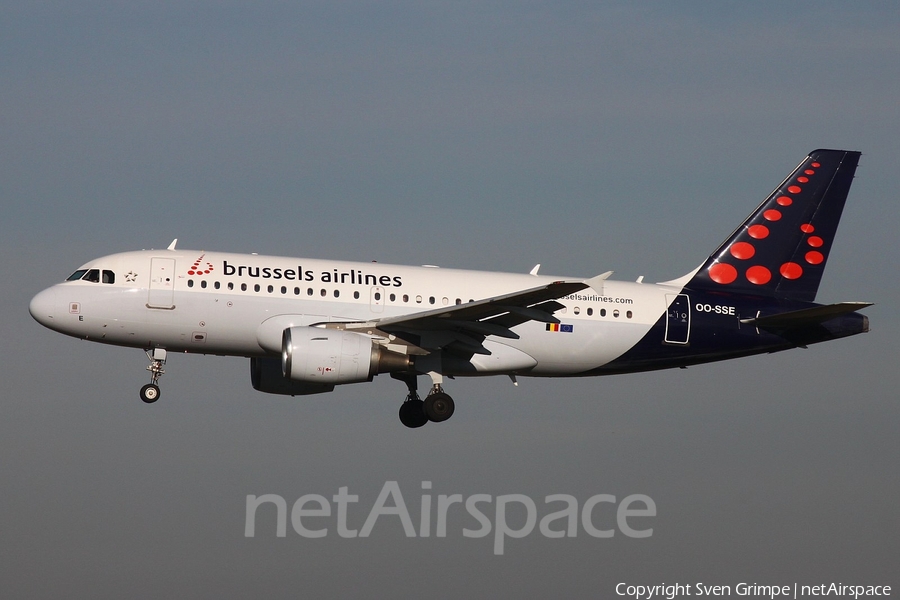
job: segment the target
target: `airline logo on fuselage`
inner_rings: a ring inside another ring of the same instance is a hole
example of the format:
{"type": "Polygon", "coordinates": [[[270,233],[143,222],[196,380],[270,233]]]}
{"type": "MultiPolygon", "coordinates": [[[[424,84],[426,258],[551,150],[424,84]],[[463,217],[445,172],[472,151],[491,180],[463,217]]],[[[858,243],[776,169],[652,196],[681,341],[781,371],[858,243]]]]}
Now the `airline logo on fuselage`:
{"type": "Polygon", "coordinates": [[[211,262],[205,261],[204,262],[205,254],[201,254],[194,262],[191,267],[187,272],[188,275],[200,275],[209,274],[214,268],[211,262]]]}
{"type": "MultiPolygon", "coordinates": [[[[248,265],[233,265],[223,260],[222,275],[229,277],[244,277],[279,280],[331,283],[358,285],[392,287],[402,287],[402,276],[380,275],[366,273],[358,269],[351,269],[343,272],[337,268],[322,271],[317,274],[313,270],[305,269],[300,265],[295,268],[267,267],[248,265]]],[[[208,269],[198,273],[195,268],[187,274],[208,274],[214,268],[210,265],[208,269]]]]}

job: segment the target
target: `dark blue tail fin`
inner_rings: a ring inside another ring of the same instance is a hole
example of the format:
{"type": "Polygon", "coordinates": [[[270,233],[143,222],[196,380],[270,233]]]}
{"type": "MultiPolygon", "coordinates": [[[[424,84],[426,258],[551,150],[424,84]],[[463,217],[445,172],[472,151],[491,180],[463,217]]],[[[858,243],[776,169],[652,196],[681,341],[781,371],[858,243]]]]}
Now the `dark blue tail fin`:
{"type": "Polygon", "coordinates": [[[687,284],[686,288],[741,292],[802,301],[814,301],[859,158],[860,152],[821,149],[813,151],[703,264],[687,284]]]}

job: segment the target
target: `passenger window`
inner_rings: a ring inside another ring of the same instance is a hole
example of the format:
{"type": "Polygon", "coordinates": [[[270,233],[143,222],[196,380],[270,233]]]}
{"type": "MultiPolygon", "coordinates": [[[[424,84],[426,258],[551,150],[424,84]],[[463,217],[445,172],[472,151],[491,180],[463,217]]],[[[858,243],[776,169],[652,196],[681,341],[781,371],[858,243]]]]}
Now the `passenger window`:
{"type": "Polygon", "coordinates": [[[78,270],[71,275],[65,280],[67,281],[73,281],[82,279],[82,277],[86,274],[87,270],[81,269],[83,270],[78,270]]]}
{"type": "Polygon", "coordinates": [[[208,284],[206,280],[201,280],[201,288],[206,289],[208,284]]]}
{"type": "Polygon", "coordinates": [[[214,288],[218,290],[219,288],[220,290],[221,285],[219,281],[216,281],[214,284],[214,288]]]}
{"type": "Polygon", "coordinates": [[[187,286],[190,288],[192,288],[194,284],[194,281],[190,279],[187,282],[187,286]]]}
{"type": "Polygon", "coordinates": [[[106,284],[115,284],[115,275],[113,271],[107,270],[102,270],[102,282],[106,284]]]}
{"type": "Polygon", "coordinates": [[[227,286],[228,290],[232,290],[234,289],[234,285],[233,282],[228,282],[227,286]]]}
{"type": "Polygon", "coordinates": [[[247,291],[247,285],[246,283],[242,283],[241,286],[241,291],[247,291]]]}
{"type": "Polygon", "coordinates": [[[588,308],[587,310],[587,314],[588,316],[592,316],[593,314],[593,308],[588,308]]]}

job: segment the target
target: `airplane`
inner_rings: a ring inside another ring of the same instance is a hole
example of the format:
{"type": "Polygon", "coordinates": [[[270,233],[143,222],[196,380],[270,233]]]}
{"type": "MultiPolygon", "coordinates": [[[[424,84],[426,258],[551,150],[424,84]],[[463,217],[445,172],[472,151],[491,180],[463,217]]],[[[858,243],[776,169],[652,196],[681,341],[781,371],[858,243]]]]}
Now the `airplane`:
{"type": "Polygon", "coordinates": [[[164,250],[144,250],[107,255],[82,265],[66,280],[38,293],[29,304],[32,317],[49,329],[80,339],[145,350],[149,360],[150,383],[140,389],[140,398],[148,404],[160,399],[159,380],[170,352],[248,357],[252,388],[262,392],[295,396],[331,392],[338,385],[372,381],[377,374],[388,374],[408,386],[398,414],[403,425],[412,428],[449,419],[455,411],[455,400],[443,390],[444,378],[505,375],[517,384],[517,377],[576,377],[631,373],[688,366],[789,349],[868,332],[868,317],[856,312],[872,303],[846,302],[822,305],[814,302],[860,155],[853,151],[817,149],[809,154],[706,260],[683,277],[654,284],[611,280],[611,271],[589,278],[540,276],[538,265],[527,275],[414,266],[184,250],[176,248],[177,238],[164,250]],[[432,386],[423,401],[418,394],[417,377],[428,375],[432,386]]]}

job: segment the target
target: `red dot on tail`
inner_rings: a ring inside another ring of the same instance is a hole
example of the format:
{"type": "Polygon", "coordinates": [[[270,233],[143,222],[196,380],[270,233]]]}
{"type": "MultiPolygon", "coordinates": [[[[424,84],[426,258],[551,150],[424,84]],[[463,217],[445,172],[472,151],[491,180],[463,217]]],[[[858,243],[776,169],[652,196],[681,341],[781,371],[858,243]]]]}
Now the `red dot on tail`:
{"type": "Polygon", "coordinates": [[[781,265],[780,272],[783,277],[790,280],[794,280],[800,278],[803,272],[802,268],[799,264],[792,262],[788,262],[781,265]]]}
{"type": "Polygon", "coordinates": [[[731,265],[723,263],[717,263],[710,267],[708,271],[711,279],[715,282],[721,284],[729,284],[735,281],[737,277],[737,270],[731,265]]]}
{"type": "Polygon", "coordinates": [[[755,254],[755,250],[754,246],[746,242],[737,242],[731,246],[730,253],[736,258],[743,260],[749,259],[755,254]]]}
{"type": "Polygon", "coordinates": [[[810,246],[817,248],[822,246],[824,242],[822,238],[817,236],[811,236],[807,241],[810,246]]]}
{"type": "Polygon", "coordinates": [[[192,270],[189,270],[187,274],[189,275],[193,275],[196,273],[192,270]]]}
{"type": "Polygon", "coordinates": [[[748,233],[752,238],[757,239],[762,239],[766,238],[769,234],[769,230],[765,225],[753,225],[748,228],[748,233]]]}
{"type": "Polygon", "coordinates": [[[786,196],[781,196],[776,199],[777,203],[782,206],[787,206],[791,205],[793,201],[790,197],[786,196]]]}
{"type": "Polygon", "coordinates": [[[769,269],[763,266],[758,265],[751,267],[747,270],[746,275],[747,279],[752,283],[758,285],[763,285],[767,283],[771,280],[771,273],[769,269]]]}
{"type": "Polygon", "coordinates": [[[820,163],[816,162],[811,163],[811,165],[812,167],[817,168],[821,166],[820,163]]]}
{"type": "Polygon", "coordinates": [[[805,233],[811,233],[815,231],[815,230],[814,226],[808,223],[807,223],[800,226],[801,231],[805,233]]]}
{"type": "Polygon", "coordinates": [[[777,221],[781,219],[782,215],[780,211],[773,209],[768,209],[763,214],[764,218],[769,221],[777,221]]]}
{"type": "Polygon", "coordinates": [[[800,183],[806,183],[810,180],[807,177],[801,176],[797,178],[797,181],[800,183]]]}
{"type": "Polygon", "coordinates": [[[824,260],[824,257],[822,253],[817,251],[811,251],[806,253],[805,258],[808,263],[815,265],[821,264],[824,260]]]}
{"type": "Polygon", "coordinates": [[[811,175],[815,174],[815,171],[811,169],[808,169],[803,172],[807,175],[811,175]]]}
{"type": "Polygon", "coordinates": [[[793,185],[788,187],[788,191],[793,194],[797,194],[801,192],[801,188],[799,186],[793,185]]]}

